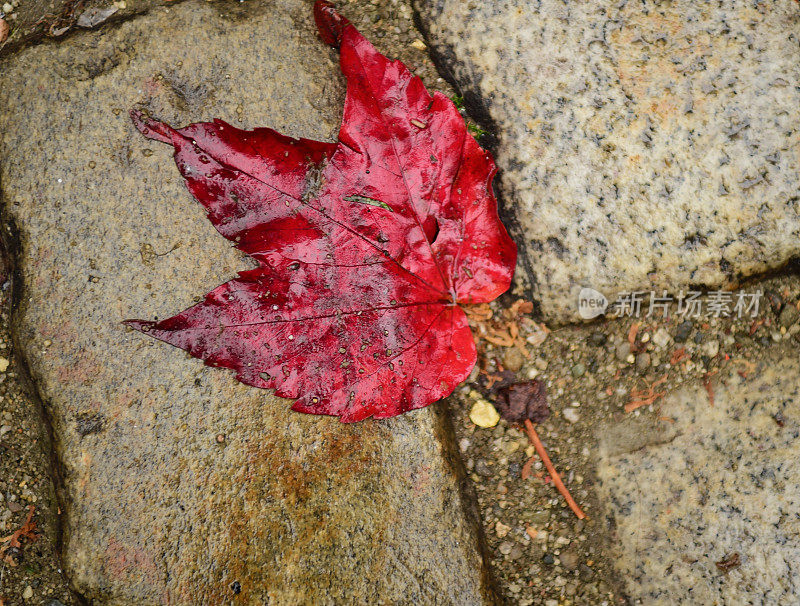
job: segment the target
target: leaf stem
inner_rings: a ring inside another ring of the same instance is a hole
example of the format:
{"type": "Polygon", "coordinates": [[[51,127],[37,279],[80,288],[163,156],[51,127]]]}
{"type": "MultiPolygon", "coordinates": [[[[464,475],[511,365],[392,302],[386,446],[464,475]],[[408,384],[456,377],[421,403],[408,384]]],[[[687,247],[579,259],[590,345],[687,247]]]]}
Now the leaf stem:
{"type": "Polygon", "coordinates": [[[524,423],[527,435],[542,460],[554,483],[559,492],[564,498],[571,509],[579,519],[584,519],[586,516],[571,496],[552,463],[535,429],[534,425],[529,419],[525,419],[524,423]]]}

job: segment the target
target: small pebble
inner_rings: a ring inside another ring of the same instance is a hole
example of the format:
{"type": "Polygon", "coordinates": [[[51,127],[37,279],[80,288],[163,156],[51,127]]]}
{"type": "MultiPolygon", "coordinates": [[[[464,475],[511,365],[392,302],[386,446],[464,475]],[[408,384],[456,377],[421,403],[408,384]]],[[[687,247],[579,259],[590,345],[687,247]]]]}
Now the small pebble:
{"type": "Polygon", "coordinates": [[[719,343],[716,339],[712,339],[705,344],[702,349],[703,349],[704,354],[711,358],[715,357],[719,351],[719,343]]]}
{"type": "Polygon", "coordinates": [[[511,455],[519,449],[520,445],[519,441],[504,441],[501,446],[502,450],[508,455],[511,455]]]}
{"type": "Polygon", "coordinates": [[[500,416],[492,404],[482,398],[473,405],[469,416],[471,421],[476,425],[483,428],[490,428],[496,426],[500,419],[500,416]]]}
{"type": "Polygon", "coordinates": [[[517,543],[512,548],[508,556],[508,560],[516,560],[520,558],[523,554],[523,549],[521,545],[517,543]]]}
{"type": "Polygon", "coordinates": [[[513,545],[510,541],[505,541],[500,544],[499,549],[500,553],[504,555],[508,555],[512,550],[513,549],[513,545]]]}
{"type": "Polygon", "coordinates": [[[645,370],[650,367],[651,361],[651,357],[647,352],[643,352],[636,355],[635,363],[638,370],[645,370]]]}
{"type": "Polygon", "coordinates": [[[8,359],[4,357],[0,357],[0,372],[5,372],[8,368],[10,363],[8,359]]]}
{"type": "Polygon", "coordinates": [[[615,354],[618,360],[622,361],[626,361],[631,354],[631,345],[626,341],[617,346],[616,349],[615,354]]]}
{"type": "Polygon", "coordinates": [[[779,318],[779,324],[784,327],[788,328],[797,322],[800,313],[794,305],[786,305],[781,312],[779,318]]]}
{"type": "Polygon", "coordinates": [[[536,511],[529,516],[531,523],[535,526],[540,527],[544,527],[549,521],[550,517],[547,511],[536,511]]]}
{"type": "Polygon", "coordinates": [[[764,295],[771,308],[773,312],[777,317],[780,313],[783,305],[782,297],[781,299],[780,295],[772,291],[769,290],[764,293],[764,295]]]}
{"type": "Polygon", "coordinates": [[[495,532],[498,538],[503,538],[508,535],[508,534],[511,529],[511,527],[498,521],[495,526],[495,532]]]}
{"type": "Polygon", "coordinates": [[[693,328],[693,323],[689,320],[680,323],[677,327],[674,339],[677,343],[681,343],[685,342],[688,338],[693,328]]]}
{"type": "Polygon", "coordinates": [[[525,361],[524,357],[518,348],[514,347],[508,349],[503,357],[503,366],[508,370],[514,372],[518,372],[522,367],[525,361]]]}
{"type": "Polygon", "coordinates": [[[578,363],[572,367],[571,372],[574,378],[578,378],[584,375],[586,370],[584,364],[578,363]]]}
{"type": "Polygon", "coordinates": [[[659,328],[654,334],[652,338],[654,344],[659,348],[664,349],[670,344],[671,338],[667,330],[663,328],[659,328]]]}
{"type": "Polygon", "coordinates": [[[578,585],[577,583],[573,581],[566,584],[564,589],[567,596],[574,596],[577,592],[578,585]]]}
{"type": "Polygon", "coordinates": [[[552,565],[555,563],[555,559],[553,555],[549,553],[545,553],[542,558],[543,563],[547,565],[552,565]]]}
{"type": "Polygon", "coordinates": [[[33,589],[29,584],[24,590],[22,595],[23,599],[28,600],[32,598],[33,596],[33,589]]]}
{"type": "Polygon", "coordinates": [[[538,329],[540,330],[535,330],[526,338],[526,342],[536,347],[540,346],[547,338],[549,331],[545,329],[538,329]]]}
{"type": "Polygon", "coordinates": [[[580,416],[579,411],[575,408],[565,408],[562,412],[562,414],[567,421],[571,423],[575,423],[579,420],[580,416]]]}
{"type": "Polygon", "coordinates": [[[570,549],[562,551],[559,555],[559,559],[561,564],[565,569],[570,571],[576,569],[579,562],[579,558],[577,553],[570,549]]]}
{"type": "Polygon", "coordinates": [[[485,477],[491,477],[494,475],[492,470],[485,459],[478,459],[475,464],[475,472],[479,475],[485,477]]]}
{"type": "Polygon", "coordinates": [[[593,332],[589,337],[589,343],[593,346],[597,347],[601,347],[606,344],[607,339],[607,335],[602,332],[593,332]]]}

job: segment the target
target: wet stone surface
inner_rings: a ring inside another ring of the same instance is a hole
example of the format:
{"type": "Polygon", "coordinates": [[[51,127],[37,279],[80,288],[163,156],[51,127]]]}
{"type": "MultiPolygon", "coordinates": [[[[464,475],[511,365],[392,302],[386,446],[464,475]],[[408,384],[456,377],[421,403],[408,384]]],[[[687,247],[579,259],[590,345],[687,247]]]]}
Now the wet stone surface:
{"type": "Polygon", "coordinates": [[[738,363],[709,382],[688,386],[664,398],[658,419],[634,418],[600,429],[599,491],[607,519],[616,526],[613,558],[630,597],[647,604],[757,604],[794,604],[800,600],[800,587],[797,583],[799,555],[798,522],[800,518],[799,412],[796,405],[800,394],[800,371],[796,348],[779,348],[757,363],[738,363]]]}
{"type": "Polygon", "coordinates": [[[287,134],[330,140],[337,130],[343,94],[334,52],[324,48],[312,32],[308,3],[287,0],[220,7],[194,1],[163,8],[114,28],[76,35],[60,45],[44,44],[20,52],[4,64],[0,81],[0,178],[4,221],[18,233],[21,299],[12,327],[52,421],[56,450],[64,478],[64,567],[77,592],[95,604],[223,603],[306,602],[479,603],[489,596],[475,532],[462,497],[457,458],[451,452],[441,405],[390,420],[346,426],[333,419],[290,414],[289,403],[235,382],[228,372],[207,368],[172,348],[126,330],[120,322],[129,317],[166,317],[249,265],[212,228],[185,189],[166,148],[139,137],[126,115],[130,105],[142,106],[160,118],[178,124],[219,117],[241,127],[270,126],[287,134]]]}
{"type": "Polygon", "coordinates": [[[555,320],[577,320],[577,296],[582,287],[594,287],[613,301],[618,294],[638,290],[667,290],[675,294],[693,284],[714,288],[734,282],[738,277],[777,267],[798,253],[800,170],[800,45],[800,5],[793,0],[752,4],[730,1],[716,3],[676,2],[466,2],[459,0],[416,0],[420,21],[443,67],[460,86],[467,102],[496,127],[500,188],[523,254],[524,266],[544,315],[555,320]]]}

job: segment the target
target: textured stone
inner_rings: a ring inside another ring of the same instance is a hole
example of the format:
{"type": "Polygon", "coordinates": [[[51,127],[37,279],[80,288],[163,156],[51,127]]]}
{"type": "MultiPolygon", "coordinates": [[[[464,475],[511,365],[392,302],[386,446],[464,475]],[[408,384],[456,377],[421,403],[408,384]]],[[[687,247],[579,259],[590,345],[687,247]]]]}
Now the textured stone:
{"type": "Polygon", "coordinates": [[[800,251],[800,5],[794,0],[764,3],[675,1],[529,2],[466,2],[462,0],[416,0],[416,4],[431,47],[462,90],[467,103],[495,125],[499,140],[497,154],[506,211],[522,248],[521,260],[545,315],[558,320],[578,320],[576,300],[581,287],[595,287],[613,301],[618,294],[643,289],[676,293],[693,285],[720,287],[739,277],[779,266],[800,251]]]}
{"type": "Polygon", "coordinates": [[[673,422],[635,416],[600,430],[599,495],[608,510],[604,513],[615,522],[616,538],[613,559],[633,601],[649,604],[793,604],[800,602],[800,468],[800,411],[796,405],[800,396],[800,366],[797,348],[785,347],[763,360],[743,378],[736,372],[744,368],[731,368],[713,385],[714,403],[711,407],[706,389],[702,384],[685,388],[664,398],[659,416],[673,422]],[[726,573],[716,565],[737,553],[741,564],[726,573]]]}
{"type": "Polygon", "coordinates": [[[132,317],[166,317],[250,265],[213,228],[187,192],[166,147],[147,141],[135,131],[126,113],[131,106],[143,106],[162,119],[178,124],[219,117],[241,127],[270,126],[288,134],[331,140],[337,129],[344,94],[335,53],[321,45],[311,28],[309,3],[291,0],[232,5],[186,2],[100,31],[76,35],[60,45],[44,44],[17,54],[0,68],[0,177],[5,230],[16,231],[22,295],[15,319],[15,333],[53,424],[57,452],[63,473],[64,565],[76,589],[93,604],[223,604],[362,603],[479,603],[488,596],[474,525],[461,491],[460,477],[440,405],[386,421],[344,425],[335,420],[291,413],[287,401],[235,382],[229,372],[207,368],[180,351],[125,329],[120,321],[132,317]]]}

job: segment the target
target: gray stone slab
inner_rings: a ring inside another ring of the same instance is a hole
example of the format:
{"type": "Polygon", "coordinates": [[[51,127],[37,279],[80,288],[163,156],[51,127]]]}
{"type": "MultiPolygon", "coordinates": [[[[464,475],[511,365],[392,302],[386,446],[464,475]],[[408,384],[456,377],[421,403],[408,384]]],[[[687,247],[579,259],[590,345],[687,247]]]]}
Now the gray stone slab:
{"type": "Polygon", "coordinates": [[[20,52],[0,67],[0,176],[4,229],[17,230],[22,296],[13,328],[52,421],[64,478],[64,564],[75,588],[93,604],[213,604],[390,603],[473,604],[491,600],[472,522],[440,405],[386,421],[351,425],[290,412],[288,402],[235,382],[229,372],[206,367],[177,350],[124,328],[122,319],[172,315],[249,265],[211,226],[186,190],[167,148],[139,136],[128,119],[128,108],[140,104],[162,119],[179,124],[219,117],[241,127],[270,126],[287,134],[331,140],[337,131],[344,96],[335,54],[315,38],[308,2],[281,0],[238,5],[185,2],[101,31],[76,35],[60,45],[46,44],[20,52]]]}
{"type": "Polygon", "coordinates": [[[714,403],[712,407],[705,385],[690,386],[665,397],[659,415],[672,421],[630,416],[620,424],[600,429],[599,494],[606,507],[605,518],[615,530],[614,560],[631,598],[646,604],[769,604],[792,605],[800,602],[800,412],[800,365],[797,348],[782,348],[753,368],[736,363],[712,384],[714,403]],[[741,563],[726,572],[716,564],[737,559],[741,563]]]}
{"type": "Polygon", "coordinates": [[[499,185],[522,252],[523,268],[545,315],[556,320],[577,320],[576,303],[581,286],[595,287],[613,301],[618,294],[643,289],[667,290],[674,294],[694,284],[717,288],[745,276],[780,266],[799,252],[800,232],[800,7],[795,0],[753,4],[731,0],[716,2],[602,1],[598,2],[415,0],[433,50],[473,106],[495,125],[498,137],[497,160],[502,172],[499,185]]]}

